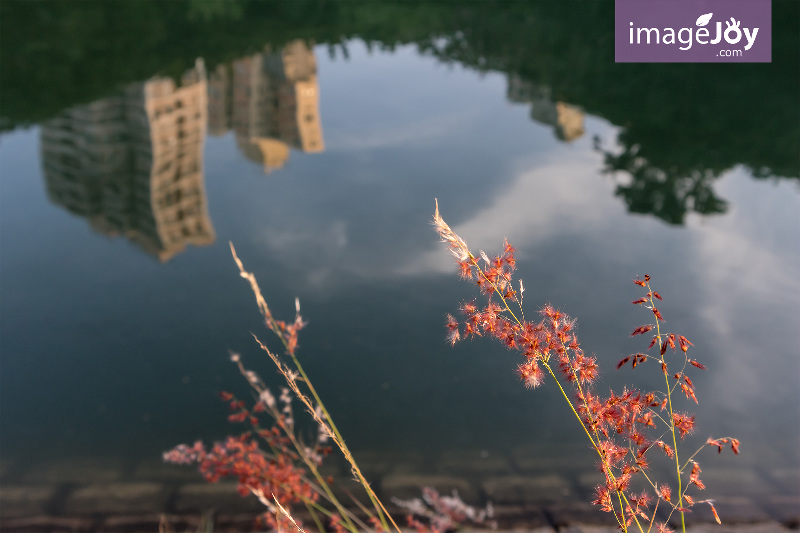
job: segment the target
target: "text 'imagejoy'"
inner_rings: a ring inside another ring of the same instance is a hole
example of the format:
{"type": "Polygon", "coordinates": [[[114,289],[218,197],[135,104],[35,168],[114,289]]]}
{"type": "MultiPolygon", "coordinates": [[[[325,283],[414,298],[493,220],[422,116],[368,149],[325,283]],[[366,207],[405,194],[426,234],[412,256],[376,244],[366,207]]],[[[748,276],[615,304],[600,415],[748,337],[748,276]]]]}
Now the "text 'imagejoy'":
{"type": "Polygon", "coordinates": [[[689,1],[678,4],[658,0],[647,2],[617,0],[615,16],[615,62],[771,62],[771,0],[689,1]]]}

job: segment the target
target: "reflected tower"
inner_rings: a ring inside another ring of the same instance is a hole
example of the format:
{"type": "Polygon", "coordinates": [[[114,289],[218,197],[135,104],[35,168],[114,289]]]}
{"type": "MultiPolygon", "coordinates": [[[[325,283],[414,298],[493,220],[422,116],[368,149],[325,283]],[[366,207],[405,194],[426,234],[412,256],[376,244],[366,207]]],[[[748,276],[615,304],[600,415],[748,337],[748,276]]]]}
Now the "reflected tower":
{"type": "Polygon", "coordinates": [[[313,52],[304,41],[297,40],[288,44],[279,51],[273,53],[268,46],[264,52],[237,60],[228,68],[222,66],[215,71],[213,89],[215,110],[216,115],[222,102],[217,95],[230,94],[231,107],[230,124],[235,133],[238,147],[247,158],[262,164],[266,173],[283,166],[289,158],[289,149],[293,148],[308,152],[323,152],[324,146],[319,109],[319,93],[316,62],[313,52]],[[227,79],[231,79],[229,92],[227,86],[223,89],[227,79]]]}
{"type": "Polygon", "coordinates": [[[573,105],[559,101],[553,102],[550,87],[535,84],[531,82],[523,80],[518,75],[509,75],[507,82],[507,100],[516,103],[531,103],[531,117],[534,121],[544,124],[553,126],[557,138],[569,142],[582,136],[584,132],[584,114],[581,109],[573,105]]]}
{"type": "Polygon", "coordinates": [[[208,133],[213,136],[219,136],[223,135],[229,131],[231,127],[231,107],[232,103],[231,84],[231,74],[228,65],[220,64],[217,68],[209,73],[208,80],[208,133]]]}
{"type": "Polygon", "coordinates": [[[206,245],[214,241],[215,235],[208,212],[203,175],[203,152],[207,118],[207,82],[203,62],[199,59],[195,67],[184,74],[179,87],[171,78],[156,78],[129,86],[121,94],[70,109],[43,124],[41,131],[41,149],[47,192],[52,202],[88,219],[95,230],[108,235],[123,235],[160,260],[165,261],[184,250],[187,244],[206,245]]]}

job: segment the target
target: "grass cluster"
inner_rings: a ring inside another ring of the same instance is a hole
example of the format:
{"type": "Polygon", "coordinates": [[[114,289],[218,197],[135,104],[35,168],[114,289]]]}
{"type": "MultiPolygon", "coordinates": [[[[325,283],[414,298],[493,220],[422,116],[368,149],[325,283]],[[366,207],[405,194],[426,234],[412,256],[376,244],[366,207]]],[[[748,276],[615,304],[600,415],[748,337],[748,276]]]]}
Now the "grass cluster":
{"type": "MultiPolygon", "coordinates": [[[[530,319],[523,304],[524,284],[513,277],[516,269],[515,248],[506,240],[499,255],[475,254],[441,217],[437,203],[432,225],[455,259],[460,277],[475,284],[480,298],[465,301],[459,308],[459,319],[449,314],[446,319],[447,340],[454,345],[466,338],[490,337],[521,356],[517,372],[525,387],[536,388],[551,380],[558,388],[566,406],[565,415],[573,417],[586,436],[603,476],[592,503],[613,516],[621,531],[670,532],[674,526],[685,532],[685,515],[696,505],[708,505],[719,523],[713,501],[699,495],[705,488],[697,455],[706,447],[738,453],[739,441],[733,437],[709,438],[698,450],[683,451],[680,441],[695,429],[695,416],[679,407],[678,403],[699,403],[690,373],[706,367],[689,354],[692,344],[685,336],[664,330],[664,318],[658,306],[663,297],[653,289],[649,275],[634,280],[644,294],[631,303],[646,309],[650,321],[633,329],[632,335],[648,337],[648,348],[623,358],[616,366],[649,367],[663,375],[663,389],[654,392],[627,388],[601,396],[596,389],[599,365],[596,357],[583,351],[576,334],[575,320],[550,304],[543,305],[530,319]],[[656,463],[669,463],[672,474],[669,479],[656,479],[656,463]]],[[[206,480],[213,482],[227,476],[236,477],[241,495],[254,495],[265,505],[264,524],[278,530],[304,530],[295,510],[302,505],[319,532],[401,531],[400,527],[366,479],[297,356],[298,335],[305,325],[298,300],[292,322],[275,319],[252,272],[248,272],[231,244],[231,251],[242,277],[249,283],[267,328],[282,342],[283,354],[275,353],[254,334],[255,342],[264,351],[287,383],[276,398],[257,373],[246,368],[237,353],[229,355],[254,392],[251,403],[221,392],[231,409],[230,422],[248,424],[248,429],[208,448],[201,442],[179,446],[164,454],[165,461],[198,465],[206,480]],[[335,480],[319,470],[325,457],[336,450],[341,453],[369,503],[363,503],[354,495],[344,504],[333,489],[335,480]],[[302,437],[295,421],[295,401],[313,421],[316,432],[312,439],[302,437]]],[[[392,502],[406,514],[406,523],[422,533],[443,533],[464,524],[493,525],[492,507],[481,510],[468,506],[456,495],[447,498],[426,487],[422,499],[392,502]]]]}

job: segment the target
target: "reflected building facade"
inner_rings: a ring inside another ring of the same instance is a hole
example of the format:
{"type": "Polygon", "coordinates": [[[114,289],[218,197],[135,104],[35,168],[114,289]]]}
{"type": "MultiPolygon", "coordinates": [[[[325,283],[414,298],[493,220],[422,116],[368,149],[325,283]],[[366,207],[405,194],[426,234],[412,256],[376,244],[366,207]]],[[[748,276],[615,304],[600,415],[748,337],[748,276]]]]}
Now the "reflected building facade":
{"type": "Polygon", "coordinates": [[[170,78],[157,78],[128,86],[121,94],[69,109],[43,124],[41,130],[41,149],[47,193],[52,202],[88,219],[93,229],[107,235],[123,235],[160,261],[166,261],[185,249],[186,244],[205,245],[214,242],[215,234],[208,212],[203,173],[203,153],[205,132],[208,123],[207,84],[205,69],[201,59],[193,68],[185,73],[179,86],[170,78]]]}
{"type": "Polygon", "coordinates": [[[584,113],[580,108],[560,101],[553,101],[550,88],[546,86],[538,85],[522,79],[516,75],[509,75],[507,79],[507,100],[516,103],[531,103],[531,117],[534,121],[544,124],[554,126],[554,131],[558,139],[569,142],[581,137],[584,133],[584,113]]]}
{"type": "Polygon", "coordinates": [[[309,153],[322,152],[324,148],[319,108],[319,91],[316,61],[313,52],[305,42],[297,40],[274,52],[267,46],[263,52],[237,60],[230,64],[218,66],[209,76],[209,134],[221,135],[230,130],[234,131],[238,148],[248,159],[263,164],[265,174],[282,167],[289,158],[291,147],[309,153]]]}

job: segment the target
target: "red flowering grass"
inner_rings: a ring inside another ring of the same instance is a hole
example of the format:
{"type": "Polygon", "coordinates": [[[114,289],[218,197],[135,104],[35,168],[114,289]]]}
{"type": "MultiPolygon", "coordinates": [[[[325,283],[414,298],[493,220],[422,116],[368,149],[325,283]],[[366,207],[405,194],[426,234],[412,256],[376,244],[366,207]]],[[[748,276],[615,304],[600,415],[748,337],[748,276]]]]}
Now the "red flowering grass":
{"type": "MultiPolygon", "coordinates": [[[[720,520],[711,500],[697,500],[693,492],[706,489],[696,457],[704,447],[729,447],[738,454],[739,440],[729,437],[710,439],[682,462],[677,443],[694,430],[695,415],[674,409],[678,388],[688,402],[698,402],[693,381],[686,370],[706,368],[687,354],[692,343],[683,336],[660,331],[665,319],[654,303],[664,298],[650,287],[650,276],[633,281],[647,292],[632,303],[646,308],[654,321],[635,328],[631,336],[650,335],[648,349],[627,356],[618,362],[618,369],[630,363],[634,369],[649,361],[657,363],[666,383],[663,391],[644,392],[627,388],[604,397],[595,392],[599,364],[595,356],[585,354],[577,338],[574,319],[548,303],[539,309],[537,320],[526,319],[523,309],[523,282],[514,283],[515,249],[505,240],[501,254],[491,257],[481,251],[476,257],[461,238],[441,219],[437,204],[433,224],[455,258],[461,278],[474,281],[485,302],[469,301],[460,305],[461,320],[447,314],[447,339],[453,345],[465,338],[488,336],[522,355],[516,371],[527,388],[538,388],[550,375],[592,445],[605,480],[595,488],[594,504],[615,516],[621,530],[626,531],[635,524],[640,531],[670,532],[669,519],[678,512],[685,532],[684,514],[696,504],[709,504],[716,519],[720,520]],[[676,479],[659,483],[651,478],[652,455],[674,462],[676,479]],[[665,522],[654,522],[660,504],[670,511],[665,522]]],[[[281,357],[256,339],[288,384],[277,401],[257,374],[243,366],[237,353],[230,356],[257,395],[252,409],[229,393],[220,394],[231,410],[229,422],[249,424],[247,430],[207,449],[200,441],[191,446],[181,445],[163,455],[168,462],[197,463],[205,479],[211,482],[230,476],[236,477],[241,495],[254,494],[269,510],[263,519],[271,528],[304,530],[291,514],[292,504],[305,504],[318,529],[338,532],[380,531],[400,530],[363,475],[297,357],[298,333],[305,326],[297,301],[295,319],[289,323],[274,318],[252,273],[246,271],[231,245],[233,256],[242,277],[249,282],[266,325],[280,340],[286,353],[281,357]],[[341,451],[372,503],[374,512],[355,502],[369,518],[362,522],[337,500],[330,488],[331,480],[322,476],[318,468],[331,448],[324,445],[330,440],[341,451]],[[317,426],[318,434],[312,444],[306,444],[296,431],[291,401],[298,399],[317,426]]],[[[428,490],[424,501],[397,502],[412,512],[408,523],[422,533],[440,533],[464,521],[484,525],[491,516],[491,506],[482,512],[466,506],[456,495],[450,499],[428,490]]]]}
{"type": "MultiPolygon", "coordinates": [[[[255,402],[251,408],[228,392],[219,393],[230,409],[229,422],[248,426],[239,436],[231,436],[207,449],[200,440],[192,446],[180,445],[162,455],[165,461],[180,464],[197,464],[207,482],[216,482],[225,477],[236,477],[241,496],[255,495],[269,510],[259,518],[263,524],[276,531],[295,530],[304,533],[301,522],[292,515],[293,505],[301,503],[306,507],[318,530],[339,533],[365,531],[378,533],[401,530],[367,482],[297,357],[298,333],[306,325],[300,314],[299,301],[295,302],[295,318],[291,323],[275,319],[261,292],[254,275],[246,270],[231,244],[231,252],[243,278],[250,284],[266,326],[279,338],[285,350],[284,356],[277,355],[255,336],[256,342],[272,361],[287,383],[277,400],[258,374],[244,366],[239,355],[231,353],[230,357],[255,393],[255,402]],[[318,468],[333,448],[328,441],[338,448],[350,465],[353,476],[364,488],[373,506],[373,511],[353,498],[353,502],[368,518],[362,520],[342,504],[330,489],[334,478],[321,476],[318,468]],[[318,433],[311,443],[306,443],[298,433],[292,403],[299,400],[316,425],[318,433]]],[[[420,533],[443,533],[454,529],[459,524],[488,525],[493,524],[491,504],[484,511],[467,506],[455,493],[452,497],[440,496],[434,488],[424,488],[423,500],[393,501],[409,511],[408,522],[420,533]]],[[[459,325],[452,318],[456,332],[459,325]]]]}
{"type": "MultiPolygon", "coordinates": [[[[208,448],[199,440],[192,446],[180,445],[162,455],[165,461],[180,464],[197,464],[205,480],[213,483],[230,476],[237,479],[240,496],[255,495],[269,510],[258,519],[269,528],[284,530],[287,526],[299,527],[288,512],[294,504],[304,504],[317,524],[322,528],[319,516],[325,516],[328,520],[341,521],[338,514],[323,507],[321,500],[331,503],[338,510],[340,505],[332,496],[328,487],[330,480],[322,479],[317,469],[332,449],[327,445],[329,431],[320,425],[313,443],[305,444],[296,433],[290,390],[285,388],[277,401],[254,372],[245,369],[235,353],[230,358],[239,366],[242,373],[259,393],[252,408],[229,392],[220,393],[221,399],[228,404],[231,411],[228,419],[231,423],[246,424],[247,428],[237,436],[230,436],[208,448]]],[[[350,525],[358,520],[348,514],[346,521],[350,525]]]]}
{"type": "Polygon", "coordinates": [[[221,393],[223,400],[229,402],[232,412],[228,420],[233,423],[248,423],[251,428],[237,437],[231,437],[207,451],[200,441],[191,447],[181,445],[163,455],[166,461],[178,463],[198,463],[205,478],[211,483],[228,476],[237,477],[240,494],[254,494],[268,509],[263,518],[267,525],[280,531],[286,528],[304,531],[291,514],[292,504],[301,503],[306,507],[320,532],[326,531],[323,520],[329,529],[338,532],[389,531],[390,527],[400,533],[400,529],[365,479],[332,419],[297,357],[298,333],[306,325],[300,314],[299,300],[295,302],[295,319],[291,322],[280,321],[274,317],[261,292],[254,275],[246,270],[231,244],[231,252],[243,278],[249,282],[265,324],[280,340],[284,348],[283,357],[272,351],[254,335],[256,342],[269,357],[285,380],[288,388],[283,388],[278,402],[257,374],[245,368],[238,354],[231,354],[231,358],[256,394],[257,400],[252,410],[228,393],[221,393]],[[338,448],[350,465],[353,476],[363,487],[373,506],[373,512],[354,499],[355,504],[368,516],[369,525],[359,519],[338,500],[330,486],[333,480],[321,475],[318,468],[332,448],[323,445],[329,441],[338,448]],[[306,444],[296,430],[292,405],[293,399],[298,400],[316,424],[319,433],[312,444],[306,444]],[[272,421],[271,427],[262,422],[262,415],[268,415],[272,421]]]}
{"type": "Polygon", "coordinates": [[[491,337],[522,356],[517,371],[526,388],[536,388],[550,375],[599,457],[599,467],[606,481],[596,487],[594,503],[604,511],[613,513],[621,530],[626,531],[635,524],[639,531],[671,531],[668,524],[675,511],[681,515],[681,529],[685,531],[684,515],[694,504],[707,503],[719,522],[716,510],[710,500],[697,501],[688,489],[703,490],[705,485],[700,478],[700,466],[694,459],[705,446],[716,446],[720,452],[727,443],[738,454],[739,441],[732,438],[710,439],[686,460],[680,460],[678,441],[694,430],[695,415],[676,411],[673,406],[678,388],[688,401],[698,402],[693,381],[685,372],[690,368],[705,369],[704,365],[687,356],[691,342],[682,335],[662,332],[661,325],[666,321],[654,301],[663,301],[662,296],[651,288],[649,275],[633,281],[647,293],[632,302],[647,309],[654,322],[635,327],[631,335],[651,335],[646,352],[633,353],[619,361],[617,369],[629,364],[635,368],[649,361],[656,362],[665,380],[665,390],[646,393],[633,389],[603,397],[593,391],[599,370],[597,359],[585,353],[578,342],[574,319],[547,303],[540,309],[537,320],[527,320],[522,306],[524,287],[520,280],[516,286],[513,279],[516,263],[513,246],[506,240],[500,254],[492,257],[481,251],[477,256],[470,251],[465,241],[453,231],[440,215],[437,202],[433,220],[434,227],[455,258],[461,279],[474,281],[485,300],[481,305],[474,300],[461,306],[461,321],[447,315],[447,338],[452,345],[464,338],[482,336],[491,337]],[[651,477],[651,454],[656,451],[675,465],[674,485],[655,482],[651,477]],[[666,505],[670,511],[665,521],[656,524],[655,519],[659,505],[666,505]],[[645,492],[634,492],[633,479],[646,488],[645,492]],[[565,388],[572,388],[573,395],[567,394],[565,388]]]}

